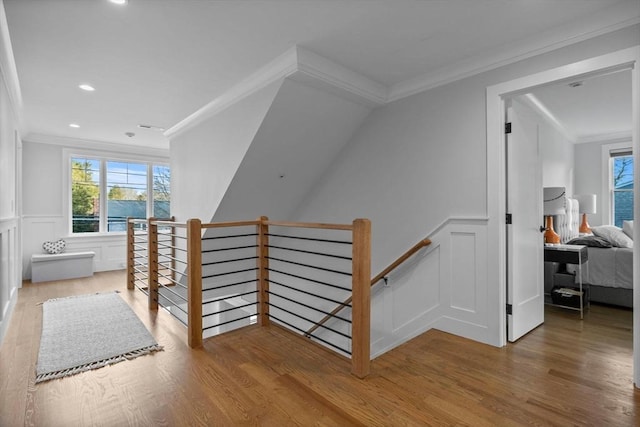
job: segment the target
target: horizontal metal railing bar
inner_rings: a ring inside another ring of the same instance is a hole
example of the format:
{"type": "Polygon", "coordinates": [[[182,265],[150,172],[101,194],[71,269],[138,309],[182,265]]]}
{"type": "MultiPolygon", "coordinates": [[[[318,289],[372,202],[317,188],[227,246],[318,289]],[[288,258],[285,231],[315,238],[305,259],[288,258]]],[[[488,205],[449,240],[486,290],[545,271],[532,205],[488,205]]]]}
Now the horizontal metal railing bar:
{"type": "MultiPolygon", "coordinates": [[[[214,300],[208,301],[203,301],[202,305],[204,306],[204,305],[218,302],[231,299],[232,298],[234,298],[251,294],[255,294],[259,291],[256,290],[252,290],[254,291],[251,291],[239,294],[236,294],[232,296],[225,296],[214,300]]],[[[254,301],[252,304],[256,304],[254,301]]]]}
{"type": "Polygon", "coordinates": [[[176,246],[170,245],[168,245],[164,243],[158,242],[158,247],[160,247],[170,249],[177,249],[185,251],[187,250],[183,249],[182,249],[176,246]]]}
{"type": "MultiPolygon", "coordinates": [[[[148,279],[149,276],[148,276],[147,272],[139,271],[141,270],[134,269],[135,273],[142,276],[141,278],[146,279],[148,279]]],[[[135,276],[139,278],[141,277],[137,276],[135,276]]]]}
{"type": "Polygon", "coordinates": [[[256,248],[259,246],[255,244],[253,245],[240,246],[228,248],[210,249],[200,251],[204,254],[205,253],[209,253],[225,251],[232,250],[243,249],[252,248],[256,248]]]}
{"type": "Polygon", "coordinates": [[[267,268],[268,271],[283,274],[288,276],[297,278],[311,282],[343,290],[350,292],[352,292],[353,291],[349,288],[348,288],[341,286],[320,281],[289,273],[275,269],[273,269],[269,267],[270,268],[267,268]]]}
{"type": "Polygon", "coordinates": [[[145,269],[148,265],[148,262],[144,262],[136,261],[135,258],[133,264],[134,266],[138,266],[145,267],[145,269]]]}
{"type": "Polygon", "coordinates": [[[203,262],[202,265],[203,267],[206,266],[221,264],[226,263],[236,262],[248,260],[253,260],[258,259],[258,256],[254,256],[250,257],[246,257],[228,260],[217,261],[211,262],[203,262]]]}
{"type": "Polygon", "coordinates": [[[318,337],[315,335],[308,334],[303,330],[275,316],[268,312],[268,316],[302,333],[304,336],[311,337],[328,345],[347,354],[351,355],[351,352],[336,345],[328,341],[318,337]]]}
{"type": "MultiPolygon", "coordinates": [[[[160,298],[158,298],[158,304],[169,311],[168,307],[174,307],[181,311],[187,315],[188,315],[188,312],[183,309],[175,302],[169,298],[164,295],[161,295],[162,297],[172,303],[174,305],[169,306],[164,304],[160,301],[160,298]]],[[[174,315],[177,319],[178,317],[174,315]]]]}
{"type": "MultiPolygon", "coordinates": [[[[166,259],[162,261],[158,261],[164,263],[164,262],[173,261],[178,262],[184,265],[187,265],[187,262],[183,260],[181,260],[175,257],[165,256],[167,255],[162,255],[163,258],[167,258],[166,259]]],[[[174,269],[173,271],[175,271],[178,273],[182,273],[179,271],[174,269]]]]}
{"type": "MultiPolygon", "coordinates": [[[[140,258],[144,259],[148,259],[148,255],[142,255],[138,256],[133,256],[133,259],[140,259],[140,258]]],[[[139,252],[135,252],[133,253],[137,253],[139,252]]]]}
{"type": "Polygon", "coordinates": [[[352,257],[324,253],[320,252],[310,251],[298,249],[284,247],[271,245],[266,245],[266,247],[276,249],[286,250],[291,251],[303,253],[323,256],[335,258],[347,260],[351,261],[352,257]]]}
{"type": "Polygon", "coordinates": [[[203,331],[206,330],[221,326],[235,322],[249,318],[250,318],[257,315],[257,311],[255,314],[251,314],[235,319],[223,322],[213,325],[205,327],[202,327],[203,331]]]}
{"type": "Polygon", "coordinates": [[[271,257],[267,256],[266,258],[270,260],[276,261],[283,262],[296,265],[314,269],[343,275],[350,277],[353,275],[350,273],[344,272],[342,271],[315,266],[308,264],[292,261],[279,258],[271,257]]]}
{"type": "Polygon", "coordinates": [[[136,247],[146,250],[148,249],[148,247],[143,245],[140,245],[136,243],[133,243],[133,246],[136,247]]]}
{"type": "Polygon", "coordinates": [[[252,303],[248,303],[244,305],[236,306],[231,308],[218,311],[213,313],[204,314],[203,313],[202,318],[204,318],[227,312],[240,309],[248,306],[257,305],[255,304],[257,303],[253,302],[252,303]]]}
{"type": "MultiPolygon", "coordinates": [[[[280,310],[288,313],[298,318],[308,322],[313,325],[318,323],[305,317],[299,314],[289,310],[283,308],[275,304],[273,304],[270,300],[269,305],[270,307],[274,307],[280,310]]],[[[351,340],[351,336],[348,335],[344,333],[333,329],[324,325],[318,325],[321,327],[344,337],[351,340]]]]}
{"type": "Polygon", "coordinates": [[[188,289],[188,287],[181,283],[168,276],[165,275],[159,272],[158,271],[158,275],[168,280],[178,286],[184,289],[188,289]]]}
{"type": "Polygon", "coordinates": [[[254,282],[255,282],[259,279],[255,278],[257,279],[252,279],[223,285],[210,288],[203,288],[202,290],[203,294],[204,292],[216,290],[228,287],[240,285],[249,283],[254,282]]]}
{"type": "Polygon", "coordinates": [[[305,237],[297,236],[283,235],[279,234],[267,233],[267,236],[274,237],[286,238],[302,240],[313,241],[323,242],[327,243],[346,244],[350,245],[353,243],[350,241],[334,240],[328,239],[324,239],[305,237]]]}
{"type": "Polygon", "coordinates": [[[148,240],[146,239],[141,239],[135,238],[135,235],[134,238],[134,242],[137,243],[148,243],[148,240]]]}
{"type": "Polygon", "coordinates": [[[135,284],[135,287],[144,294],[148,296],[148,289],[145,289],[144,287],[137,284],[135,284]]]}
{"type": "Polygon", "coordinates": [[[300,228],[326,229],[333,230],[338,230],[349,231],[353,230],[353,224],[336,224],[314,223],[293,222],[277,221],[270,221],[268,220],[261,222],[266,225],[283,227],[300,228]]]}
{"type": "MultiPolygon", "coordinates": [[[[164,289],[177,297],[185,302],[189,302],[187,298],[182,296],[171,289],[162,284],[159,283],[158,286],[159,289],[164,289]]],[[[165,296],[167,295],[161,295],[165,298],[170,299],[165,296]]]]}
{"type": "Polygon", "coordinates": [[[145,224],[147,223],[147,219],[143,219],[129,218],[128,221],[129,223],[138,224],[138,223],[145,224]]]}
{"type": "Polygon", "coordinates": [[[165,226],[182,228],[186,228],[187,224],[185,223],[181,223],[173,221],[159,220],[156,220],[152,221],[152,224],[159,226],[165,226]]]}
{"type": "Polygon", "coordinates": [[[232,271],[233,272],[228,272],[202,276],[202,279],[224,276],[225,275],[229,275],[238,273],[250,271],[255,271],[259,269],[255,266],[254,268],[232,271]]]}
{"type": "Polygon", "coordinates": [[[203,237],[202,239],[203,241],[208,240],[213,240],[231,238],[247,237],[252,236],[254,237],[259,235],[256,233],[248,233],[246,234],[241,234],[231,235],[219,236],[203,237]]]}
{"type": "Polygon", "coordinates": [[[331,316],[348,323],[350,324],[353,322],[350,320],[336,315],[332,315],[328,312],[306,304],[300,302],[295,300],[276,293],[271,291],[267,291],[269,294],[286,300],[305,307],[326,315],[331,315],[331,316]]]}
{"type": "Polygon", "coordinates": [[[236,227],[255,226],[261,223],[260,221],[254,220],[248,220],[246,221],[231,221],[227,222],[209,223],[204,223],[201,225],[203,229],[219,228],[236,227]]]}
{"type": "Polygon", "coordinates": [[[187,238],[188,237],[176,234],[170,233],[171,234],[167,234],[167,236],[170,236],[174,238],[184,239],[186,240],[187,238]]]}
{"type": "MultiPolygon", "coordinates": [[[[180,271],[168,266],[164,264],[158,264],[160,265],[165,269],[171,270],[172,271],[176,273],[185,276],[183,277],[188,277],[188,273],[187,270],[183,271],[180,271]]],[[[178,261],[177,259],[176,261],[178,261]]]]}
{"type": "MultiPolygon", "coordinates": [[[[343,304],[343,302],[339,301],[316,294],[296,288],[273,280],[269,278],[266,282],[277,285],[302,293],[321,299],[327,301],[338,304],[343,304]]],[[[350,303],[349,305],[348,303],[347,307],[351,307],[350,303]]]]}

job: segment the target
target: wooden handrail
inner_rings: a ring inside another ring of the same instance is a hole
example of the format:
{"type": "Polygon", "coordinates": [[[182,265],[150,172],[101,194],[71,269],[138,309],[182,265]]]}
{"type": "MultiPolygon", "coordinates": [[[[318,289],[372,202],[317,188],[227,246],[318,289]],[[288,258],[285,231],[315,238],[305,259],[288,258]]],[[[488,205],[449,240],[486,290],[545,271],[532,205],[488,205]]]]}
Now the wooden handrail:
{"type": "MultiPolygon", "coordinates": [[[[378,281],[382,279],[409,258],[421,249],[431,244],[431,239],[425,238],[412,247],[386,268],[372,279],[370,283],[371,286],[375,285],[378,281]]],[[[305,335],[309,335],[331,318],[352,302],[352,297],[348,297],[343,303],[339,305],[331,312],[309,329],[305,335]]]]}
{"type": "Polygon", "coordinates": [[[263,223],[272,226],[290,227],[303,228],[314,228],[336,230],[342,230],[349,231],[353,230],[353,224],[338,224],[316,223],[291,222],[279,221],[270,221],[268,220],[263,223]]]}

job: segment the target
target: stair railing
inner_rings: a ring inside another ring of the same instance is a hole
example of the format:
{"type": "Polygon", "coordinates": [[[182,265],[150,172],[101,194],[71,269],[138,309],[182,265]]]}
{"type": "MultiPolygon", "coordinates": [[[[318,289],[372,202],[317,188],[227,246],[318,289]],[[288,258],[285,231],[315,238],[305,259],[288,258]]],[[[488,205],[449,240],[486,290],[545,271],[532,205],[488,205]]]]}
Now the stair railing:
{"type": "MultiPolygon", "coordinates": [[[[431,239],[425,238],[416,244],[397,259],[373,278],[370,281],[370,286],[372,287],[381,280],[386,278],[387,275],[394,270],[421,249],[431,244],[431,239]]],[[[352,298],[350,297],[340,304],[332,311],[309,329],[305,335],[309,336],[330,319],[336,316],[338,313],[351,304],[352,298]]]]}
{"type": "Polygon", "coordinates": [[[261,217],[254,221],[245,221],[205,224],[194,218],[184,223],[149,218],[145,227],[140,220],[128,220],[128,289],[136,287],[148,295],[150,309],[157,309],[160,304],[187,326],[188,343],[191,348],[202,346],[204,330],[235,322],[233,327],[241,327],[249,323],[249,316],[262,326],[275,324],[311,338],[351,356],[352,373],[361,378],[368,375],[370,360],[370,222],[365,219],[354,220],[352,224],[329,224],[280,222],[261,217]],[[308,326],[315,323],[315,313],[327,314],[327,305],[338,303],[345,296],[335,292],[350,292],[351,317],[332,316],[346,322],[338,326],[324,326],[321,335],[304,333],[308,326]],[[234,309],[242,309],[242,317],[226,319],[212,326],[210,320],[225,317],[234,309]],[[332,240],[327,233],[347,233],[350,238],[332,240]],[[333,244],[342,247],[339,255],[325,248],[333,244]],[[227,296],[241,302],[232,306],[227,296]],[[350,347],[339,346],[346,338],[350,347]],[[145,267],[143,259],[149,260],[145,267]],[[212,307],[219,311],[212,313],[212,307]]]}

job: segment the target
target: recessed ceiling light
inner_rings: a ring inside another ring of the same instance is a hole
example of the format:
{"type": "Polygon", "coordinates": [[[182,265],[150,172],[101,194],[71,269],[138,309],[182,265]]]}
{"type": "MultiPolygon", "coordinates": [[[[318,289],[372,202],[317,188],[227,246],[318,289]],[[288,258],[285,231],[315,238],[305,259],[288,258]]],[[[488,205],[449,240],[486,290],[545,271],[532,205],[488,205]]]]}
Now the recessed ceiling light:
{"type": "Polygon", "coordinates": [[[70,126],[68,127],[75,128],[79,128],[80,126],[78,124],[72,123],[68,125],[70,126]]]}
{"type": "Polygon", "coordinates": [[[128,3],[128,0],[111,0],[109,1],[115,4],[122,5],[124,5],[128,3]]]}
{"type": "Polygon", "coordinates": [[[81,84],[80,83],[79,88],[85,91],[87,91],[92,92],[90,91],[95,91],[95,88],[92,86],[88,84],[81,84]]]}

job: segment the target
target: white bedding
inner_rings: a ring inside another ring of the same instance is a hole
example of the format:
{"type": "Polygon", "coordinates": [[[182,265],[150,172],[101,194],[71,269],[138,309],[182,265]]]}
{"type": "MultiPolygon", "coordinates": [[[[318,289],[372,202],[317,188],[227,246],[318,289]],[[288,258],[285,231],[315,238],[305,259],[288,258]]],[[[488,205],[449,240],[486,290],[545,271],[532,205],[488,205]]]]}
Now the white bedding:
{"type": "MultiPolygon", "coordinates": [[[[595,285],[617,288],[633,289],[633,249],[629,248],[602,248],[588,247],[588,261],[583,267],[583,283],[587,283],[595,285]]],[[[577,272],[577,266],[573,265],[567,265],[569,271],[573,272],[577,272]]],[[[575,279],[578,280],[577,274],[575,279]]]]}

